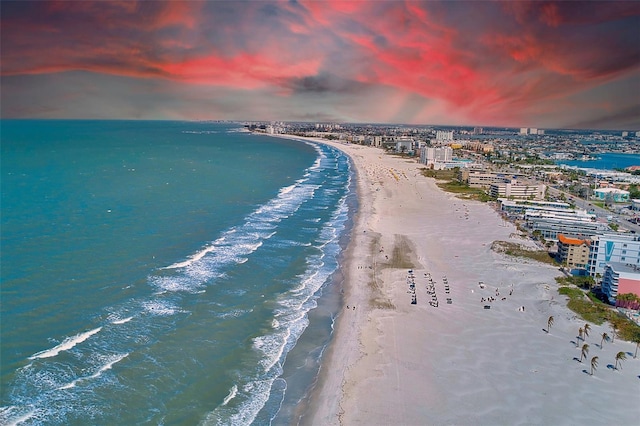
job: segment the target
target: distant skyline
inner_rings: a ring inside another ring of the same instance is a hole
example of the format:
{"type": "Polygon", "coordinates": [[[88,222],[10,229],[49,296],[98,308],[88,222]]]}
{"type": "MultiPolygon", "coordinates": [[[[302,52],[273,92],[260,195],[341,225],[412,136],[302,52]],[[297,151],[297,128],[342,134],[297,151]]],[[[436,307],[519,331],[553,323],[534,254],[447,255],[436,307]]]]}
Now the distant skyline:
{"type": "Polygon", "coordinates": [[[354,122],[481,126],[640,130],[640,2],[595,2],[329,1],[144,1],[4,1],[0,4],[1,38],[0,110],[2,118],[151,119],[354,122]]]}

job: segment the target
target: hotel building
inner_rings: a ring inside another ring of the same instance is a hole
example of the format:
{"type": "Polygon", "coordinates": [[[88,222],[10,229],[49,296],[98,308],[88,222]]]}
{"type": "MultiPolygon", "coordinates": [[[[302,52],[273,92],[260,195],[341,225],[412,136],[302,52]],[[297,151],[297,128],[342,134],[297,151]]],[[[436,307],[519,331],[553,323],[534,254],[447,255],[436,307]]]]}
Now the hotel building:
{"type": "Polygon", "coordinates": [[[539,231],[543,238],[547,240],[557,241],[559,234],[581,236],[587,237],[596,235],[608,229],[608,225],[602,223],[596,222],[596,216],[580,209],[574,209],[563,211],[552,211],[526,210],[524,217],[526,227],[532,232],[539,231]]]}
{"type": "Polygon", "coordinates": [[[542,184],[530,185],[519,183],[515,181],[508,182],[492,183],[489,188],[489,195],[496,198],[498,197],[515,198],[526,198],[543,199],[546,189],[546,185],[542,184]]]}
{"type": "Polygon", "coordinates": [[[598,274],[603,275],[607,264],[618,263],[627,264],[633,266],[640,267],[640,236],[634,234],[630,235],[624,234],[613,234],[608,233],[591,237],[591,248],[589,258],[589,273],[593,278],[598,274]]]}
{"type": "Polygon", "coordinates": [[[640,297],[640,267],[622,263],[613,262],[606,265],[604,269],[604,273],[602,281],[602,291],[607,297],[609,303],[618,305],[616,298],[620,294],[633,294],[640,297]]]}
{"type": "Polygon", "coordinates": [[[586,239],[574,238],[566,236],[563,234],[558,234],[558,247],[557,258],[558,262],[570,269],[581,269],[585,270],[588,267],[590,250],[590,240],[586,239]]]}

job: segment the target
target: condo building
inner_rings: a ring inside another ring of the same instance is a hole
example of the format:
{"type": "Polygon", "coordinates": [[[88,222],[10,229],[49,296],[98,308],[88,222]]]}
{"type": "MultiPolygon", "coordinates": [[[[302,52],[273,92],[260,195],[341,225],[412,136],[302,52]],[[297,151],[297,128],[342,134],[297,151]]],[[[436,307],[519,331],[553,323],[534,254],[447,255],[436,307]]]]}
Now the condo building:
{"type": "Polygon", "coordinates": [[[596,222],[596,216],[581,209],[573,209],[565,211],[551,211],[527,210],[524,215],[525,225],[531,232],[539,231],[544,239],[553,241],[557,241],[559,234],[587,237],[593,236],[601,233],[608,229],[608,224],[596,222]]]}
{"type": "Polygon", "coordinates": [[[633,266],[640,266],[640,236],[636,235],[604,233],[606,234],[596,235],[591,238],[591,248],[589,258],[589,273],[593,278],[599,274],[603,276],[606,264],[618,263],[627,264],[633,266]]]}
{"type": "Polygon", "coordinates": [[[542,184],[531,185],[519,183],[515,181],[508,182],[492,183],[489,188],[489,195],[496,198],[498,197],[515,198],[524,198],[543,199],[546,189],[546,185],[542,184]]]}
{"type": "Polygon", "coordinates": [[[570,204],[563,202],[555,202],[539,200],[517,199],[512,199],[498,198],[498,203],[499,201],[501,211],[507,212],[510,215],[523,215],[527,210],[538,211],[561,212],[572,210],[570,204]]]}
{"type": "Polygon", "coordinates": [[[609,303],[618,305],[617,296],[623,294],[633,294],[640,297],[640,266],[616,262],[605,265],[602,283],[602,291],[607,297],[609,303]]]}
{"type": "Polygon", "coordinates": [[[571,237],[562,234],[558,234],[558,247],[557,258],[558,262],[570,269],[581,269],[586,270],[589,262],[590,244],[590,240],[586,239],[571,237]]]}

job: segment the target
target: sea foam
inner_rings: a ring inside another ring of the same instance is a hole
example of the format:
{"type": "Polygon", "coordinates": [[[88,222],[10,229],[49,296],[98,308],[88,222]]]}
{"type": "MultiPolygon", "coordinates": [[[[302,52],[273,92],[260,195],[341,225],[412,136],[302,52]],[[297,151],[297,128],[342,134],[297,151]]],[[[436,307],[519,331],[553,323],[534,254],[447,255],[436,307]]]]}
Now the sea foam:
{"type": "Polygon", "coordinates": [[[82,333],[75,335],[75,336],[66,338],[63,342],[56,346],[50,349],[39,352],[29,357],[30,360],[36,359],[53,357],[59,354],[60,352],[70,350],[78,344],[86,340],[93,335],[99,332],[103,327],[99,327],[92,330],[82,333]]]}

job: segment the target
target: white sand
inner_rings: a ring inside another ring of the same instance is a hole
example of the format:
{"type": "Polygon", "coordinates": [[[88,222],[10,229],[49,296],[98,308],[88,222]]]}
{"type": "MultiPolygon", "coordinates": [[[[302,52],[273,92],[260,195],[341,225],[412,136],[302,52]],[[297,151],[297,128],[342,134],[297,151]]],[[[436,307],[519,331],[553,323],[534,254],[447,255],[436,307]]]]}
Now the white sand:
{"type": "MultiPolygon", "coordinates": [[[[618,340],[599,346],[602,332],[612,333],[608,326],[591,325],[588,360],[580,363],[576,337],[583,322],[567,309],[564,296],[559,296],[554,278],[560,272],[551,266],[497,254],[489,248],[494,240],[508,240],[517,231],[486,204],[461,200],[436,188],[435,182],[418,173],[421,164],[385,154],[377,148],[331,143],[351,155],[357,168],[360,209],[345,263],[345,309],[340,317],[309,412],[301,423],[316,425],[470,425],[640,424],[640,357],[633,360],[634,344],[618,340]],[[390,268],[386,256],[393,259],[394,250],[405,260],[413,257],[417,304],[412,306],[406,267],[390,268]],[[439,308],[429,306],[426,272],[434,279],[439,308]],[[621,370],[612,370],[616,352],[629,352],[621,370]],[[591,356],[599,356],[599,365],[593,376],[589,375],[591,356]],[[496,288],[501,295],[493,303],[481,303],[481,297],[496,297],[496,288]],[[549,334],[544,331],[550,314],[556,318],[549,334]],[[445,294],[443,275],[448,279],[451,294],[445,294]],[[486,284],[485,290],[479,287],[480,280],[486,284]]],[[[510,241],[527,242],[517,237],[510,241]]]]}

